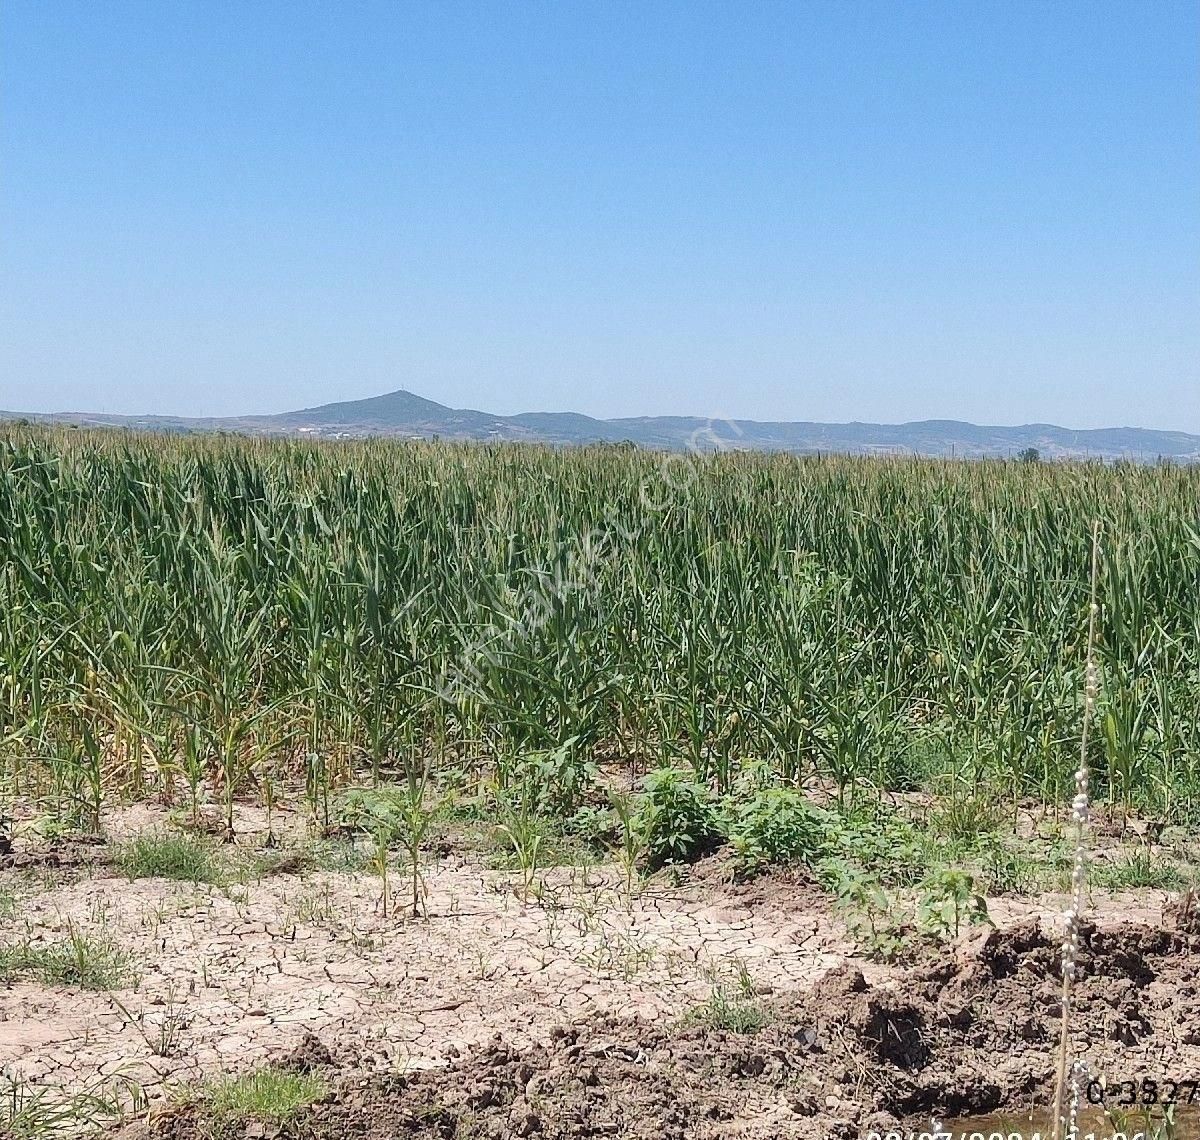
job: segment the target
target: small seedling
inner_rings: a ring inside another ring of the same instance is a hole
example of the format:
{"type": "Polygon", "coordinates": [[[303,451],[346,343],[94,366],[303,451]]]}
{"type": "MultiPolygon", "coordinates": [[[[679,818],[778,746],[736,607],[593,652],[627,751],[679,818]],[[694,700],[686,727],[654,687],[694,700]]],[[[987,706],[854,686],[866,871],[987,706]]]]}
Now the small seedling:
{"type": "Polygon", "coordinates": [[[630,794],[609,790],[609,798],[619,823],[620,844],[619,855],[623,873],[627,905],[632,906],[634,887],[638,877],[638,865],[645,855],[646,847],[645,835],[640,823],[639,806],[630,794]]]}
{"type": "Polygon", "coordinates": [[[918,919],[921,926],[933,933],[958,938],[962,925],[991,924],[986,901],[976,889],[973,876],[960,870],[944,869],[937,872],[928,879],[919,904],[918,919]]]}
{"type": "Polygon", "coordinates": [[[128,1024],[137,1031],[155,1056],[166,1058],[178,1056],[181,1052],[180,1045],[182,1033],[188,1024],[188,1017],[176,1001],[176,988],[173,982],[169,986],[162,1013],[152,1017],[144,1011],[139,1017],[135,1018],[124,1004],[115,996],[110,999],[128,1024]]]}
{"type": "Polygon", "coordinates": [[[739,1034],[753,1034],[770,1022],[768,1012],[757,999],[756,987],[744,963],[738,961],[733,977],[714,976],[710,997],[687,1016],[687,1022],[739,1034]]]}
{"type": "Polygon", "coordinates": [[[381,824],[375,831],[371,868],[381,880],[382,890],[381,902],[382,908],[382,916],[386,919],[389,914],[389,867],[388,830],[381,824]]]}

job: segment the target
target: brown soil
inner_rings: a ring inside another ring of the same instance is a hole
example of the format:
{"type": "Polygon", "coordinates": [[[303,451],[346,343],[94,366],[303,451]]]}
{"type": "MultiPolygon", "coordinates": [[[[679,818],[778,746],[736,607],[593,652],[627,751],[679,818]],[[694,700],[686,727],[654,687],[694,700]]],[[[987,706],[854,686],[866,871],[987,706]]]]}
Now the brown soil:
{"type": "Polygon", "coordinates": [[[8,837],[0,847],[0,871],[30,871],[87,868],[107,865],[110,861],[103,837],[93,836],[71,836],[58,839],[34,850],[18,849],[8,837]]]}
{"type": "MultiPolygon", "coordinates": [[[[542,1042],[518,1047],[497,1036],[441,1067],[402,1074],[340,1069],[337,1041],[307,1041],[291,1064],[328,1071],[334,1092],[283,1127],[214,1127],[201,1105],[170,1111],[140,1129],[155,1140],[201,1140],[275,1134],[305,1140],[513,1136],[671,1138],[748,1136],[859,1140],[868,1130],[1008,1109],[1016,1111],[1050,1097],[1059,1015],[1059,946],[1034,920],[979,936],[974,943],[872,985],[852,962],[833,968],[811,989],[782,993],[767,1006],[771,1021],[756,1033],[743,1034],[677,1021],[670,1024],[608,1014],[552,1031],[542,1042]]],[[[1109,1080],[1191,1078],[1200,1075],[1200,935],[1121,922],[1105,929],[1086,928],[1073,1025],[1076,1051],[1109,1080]]]]}
{"type": "Polygon", "coordinates": [[[749,879],[739,877],[735,852],[728,846],[719,849],[686,868],[685,881],[687,885],[707,888],[752,910],[767,909],[777,911],[827,911],[829,907],[829,893],[818,882],[809,868],[802,864],[779,867],[772,866],[749,879]]]}

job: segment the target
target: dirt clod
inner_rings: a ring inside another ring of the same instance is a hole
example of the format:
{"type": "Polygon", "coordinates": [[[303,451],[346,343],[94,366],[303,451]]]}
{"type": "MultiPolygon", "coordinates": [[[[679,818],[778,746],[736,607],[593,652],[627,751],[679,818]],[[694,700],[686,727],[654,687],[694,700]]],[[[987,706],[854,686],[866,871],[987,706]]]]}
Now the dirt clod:
{"type": "Polygon", "coordinates": [[[333,1058],[329,1050],[316,1034],[306,1031],[298,1045],[280,1062],[280,1067],[288,1071],[306,1073],[333,1066],[333,1058]]]}

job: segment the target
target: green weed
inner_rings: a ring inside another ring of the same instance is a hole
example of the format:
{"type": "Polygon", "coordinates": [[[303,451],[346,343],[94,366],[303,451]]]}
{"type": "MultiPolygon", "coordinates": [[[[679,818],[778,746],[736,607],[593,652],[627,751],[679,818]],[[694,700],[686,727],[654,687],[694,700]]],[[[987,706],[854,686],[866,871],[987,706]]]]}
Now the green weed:
{"type": "Polygon", "coordinates": [[[325,1081],[313,1074],[290,1072],[271,1066],[247,1074],[225,1077],[206,1086],[201,1090],[200,1099],[206,1113],[219,1123],[239,1123],[248,1121],[281,1124],[291,1120],[302,1109],[324,1097],[328,1090],[325,1081]]]}
{"type": "Polygon", "coordinates": [[[141,1090],[131,1081],[114,1078],[91,1082],[82,1089],[72,1092],[50,1086],[38,1085],[5,1072],[0,1072],[0,1135],[15,1140],[50,1140],[54,1138],[88,1136],[110,1131],[123,1120],[125,1104],[139,1105],[142,1101],[141,1090]]]}
{"type": "Polygon", "coordinates": [[[1187,886],[1187,878],[1176,865],[1161,859],[1155,859],[1147,849],[1140,848],[1131,852],[1119,862],[1094,863],[1088,876],[1092,886],[1116,890],[1147,888],[1171,891],[1180,890],[1187,886]]]}
{"type": "Polygon", "coordinates": [[[131,880],[145,878],[158,878],[195,883],[217,884],[223,881],[225,870],[210,844],[204,840],[193,836],[164,833],[153,833],[138,836],[117,848],[114,855],[114,861],[119,870],[131,880]]]}
{"type": "Polygon", "coordinates": [[[0,947],[0,979],[7,984],[24,977],[31,977],[47,985],[71,986],[89,990],[107,990],[123,988],[135,979],[130,957],[107,940],[87,934],[72,926],[65,941],[42,943],[27,939],[14,945],[0,947]]]}
{"type": "Polygon", "coordinates": [[[826,849],[831,829],[831,816],[807,803],[801,792],[789,788],[772,787],[759,790],[748,800],[727,799],[724,808],[726,832],[735,849],[740,873],[752,876],[769,865],[797,862],[811,863],[826,849]]]}
{"type": "Polygon", "coordinates": [[[744,964],[740,962],[736,964],[734,978],[715,978],[709,999],[690,1011],[684,1019],[685,1023],[740,1034],[752,1034],[764,1028],[771,1020],[769,1012],[757,998],[754,983],[744,964]]]}
{"type": "Polygon", "coordinates": [[[646,854],[652,866],[656,867],[671,862],[687,862],[714,843],[719,837],[719,822],[716,808],[707,789],[684,771],[673,768],[662,768],[651,773],[644,778],[645,797],[642,806],[639,826],[642,832],[646,854]]]}

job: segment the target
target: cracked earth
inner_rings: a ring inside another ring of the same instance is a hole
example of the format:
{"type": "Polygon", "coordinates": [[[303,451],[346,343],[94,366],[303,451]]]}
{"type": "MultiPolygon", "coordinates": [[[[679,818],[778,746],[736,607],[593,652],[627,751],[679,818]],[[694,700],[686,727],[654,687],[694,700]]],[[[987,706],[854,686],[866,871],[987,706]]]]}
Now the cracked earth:
{"type": "MultiPolygon", "coordinates": [[[[71,1092],[117,1078],[163,1109],[149,1135],[186,1140],[208,1135],[202,1109],[169,1110],[174,1090],[220,1074],[239,1073],[309,1054],[337,1080],[328,1098],[289,1126],[296,1137],[513,1135],[532,1122],[548,1136],[854,1136],[929,1112],[978,1113],[1043,1102],[1053,1062],[1058,985],[1055,928],[1065,897],[995,898],[988,904],[998,931],[971,934],[910,967],[872,965],[861,958],[823,893],[801,872],[735,885],[720,854],[629,894],[618,868],[572,866],[543,870],[528,893],[518,872],[491,870],[477,851],[453,847],[424,863],[424,914],[411,916],[404,873],[393,867],[388,914],[378,874],[296,869],[289,860],[223,887],[121,876],[111,854],[124,838],[169,829],[167,813],[142,805],[105,816],[106,843],[45,842],[27,828],[0,862],[0,889],[11,902],[0,922],[0,945],[57,945],[73,933],[128,954],[130,972],[113,991],[89,991],[17,979],[0,991],[0,1066],[14,1078],[71,1092]],[[759,995],[772,1017],[758,1036],[742,1036],[691,1023],[685,1016],[722,986],[759,995]],[[551,1083],[531,1093],[538,1072],[551,1083]]],[[[1170,925],[1167,893],[1142,890],[1096,896],[1082,1027],[1089,1052],[1112,1072],[1197,1069],[1200,935],[1170,925]]],[[[248,806],[237,814],[237,845],[220,848],[230,866],[252,864],[267,837],[265,816],[248,806]]],[[[288,847],[305,841],[302,817],[284,812],[273,828],[288,847]]]]}
{"type": "MultiPolygon", "coordinates": [[[[240,886],[218,887],[151,879],[127,880],[97,857],[75,867],[43,868],[40,886],[28,873],[39,864],[27,853],[24,874],[4,872],[18,900],[14,915],[0,921],[3,941],[61,942],[72,930],[111,943],[131,955],[135,981],[110,993],[81,991],[18,980],[0,994],[0,1065],[26,1079],[70,1086],[100,1075],[132,1077],[152,1098],[167,1084],[258,1065],[287,1055],[311,1032],[353,1064],[384,1069],[436,1067],[498,1034],[518,1046],[530,1044],[555,1026],[607,1013],[653,1021],[675,1018],[710,994],[714,983],[746,973],[763,993],[806,987],[853,952],[811,888],[797,889],[787,912],[752,906],[705,883],[645,889],[630,899],[616,869],[551,868],[526,902],[518,874],[485,869],[478,858],[452,854],[424,866],[426,918],[406,913],[404,875],[393,870],[391,913],[382,915],[380,878],[368,872],[276,874],[240,886]]],[[[166,825],[147,807],[111,816],[105,830],[113,838],[166,825]]],[[[239,843],[254,844],[253,820],[240,819],[239,843]]]]}

